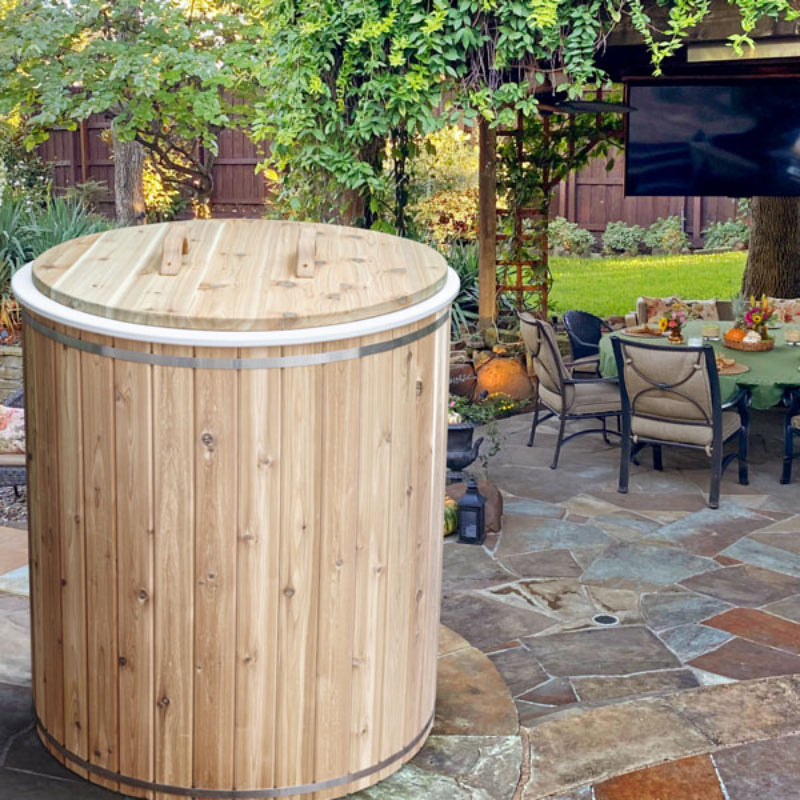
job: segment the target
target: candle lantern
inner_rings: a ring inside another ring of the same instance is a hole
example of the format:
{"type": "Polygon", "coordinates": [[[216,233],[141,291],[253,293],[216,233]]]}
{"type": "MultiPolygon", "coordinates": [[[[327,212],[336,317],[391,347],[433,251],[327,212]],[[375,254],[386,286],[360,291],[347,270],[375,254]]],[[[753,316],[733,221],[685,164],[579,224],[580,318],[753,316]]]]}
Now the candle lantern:
{"type": "Polygon", "coordinates": [[[458,530],[459,534],[458,540],[460,543],[483,544],[485,537],[485,508],[486,498],[479,493],[476,481],[471,478],[468,483],[465,493],[458,502],[459,518],[458,530]]]}

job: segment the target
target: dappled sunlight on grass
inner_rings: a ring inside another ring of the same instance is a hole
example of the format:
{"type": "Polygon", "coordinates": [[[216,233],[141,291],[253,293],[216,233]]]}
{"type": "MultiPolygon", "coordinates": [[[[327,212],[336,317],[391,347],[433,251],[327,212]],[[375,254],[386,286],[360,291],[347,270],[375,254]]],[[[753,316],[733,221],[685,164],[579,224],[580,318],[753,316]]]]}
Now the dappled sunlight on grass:
{"type": "Polygon", "coordinates": [[[675,294],[685,299],[729,299],[739,291],[747,253],[737,252],[664,256],[641,256],[633,258],[550,258],[550,264],[554,279],[550,300],[551,309],[559,314],[571,309],[585,310],[603,317],[615,314],[622,315],[634,309],[637,297],[644,295],[661,297],[675,294]]]}

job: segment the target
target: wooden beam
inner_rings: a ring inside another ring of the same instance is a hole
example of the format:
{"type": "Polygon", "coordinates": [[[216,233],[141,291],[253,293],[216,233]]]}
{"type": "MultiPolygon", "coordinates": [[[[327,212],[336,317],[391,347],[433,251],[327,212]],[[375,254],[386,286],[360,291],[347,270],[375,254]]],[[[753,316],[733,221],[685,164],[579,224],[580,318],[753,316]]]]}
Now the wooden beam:
{"type": "Polygon", "coordinates": [[[479,240],[479,329],[484,330],[494,324],[496,313],[496,276],[497,244],[496,191],[497,187],[496,172],[496,130],[489,127],[487,120],[481,119],[479,129],[479,240]]]}
{"type": "Polygon", "coordinates": [[[80,151],[81,169],[81,182],[86,183],[90,179],[89,164],[89,157],[88,134],[86,120],[81,120],[79,124],[80,151]]]}

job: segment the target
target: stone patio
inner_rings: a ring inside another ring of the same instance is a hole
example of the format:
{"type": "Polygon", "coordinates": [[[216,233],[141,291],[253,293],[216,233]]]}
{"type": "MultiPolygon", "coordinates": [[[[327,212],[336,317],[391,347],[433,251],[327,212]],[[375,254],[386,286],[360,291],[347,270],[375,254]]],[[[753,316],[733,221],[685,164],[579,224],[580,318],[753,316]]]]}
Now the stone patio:
{"type": "MultiPolygon", "coordinates": [[[[705,501],[709,472],[703,455],[665,449],[663,472],[652,471],[648,454],[632,469],[629,494],[617,494],[618,450],[591,435],[566,444],[558,471],[549,470],[556,430],[548,423],[539,429],[535,448],[525,447],[530,415],[501,421],[502,449],[486,466],[486,477],[501,489],[506,506],[502,532],[489,536],[483,548],[445,541],[441,645],[436,724],[427,744],[411,763],[382,783],[352,797],[371,800],[541,800],[786,800],[800,796],[800,474],[790,486],[779,485],[782,439],[779,413],[755,412],[753,418],[750,486],[738,486],[733,470],[723,478],[720,509],[708,510],[705,501]]],[[[50,758],[36,740],[31,720],[23,532],[3,528],[0,537],[0,633],[0,798],[110,798],[118,796],[80,781],[50,758]]]]}

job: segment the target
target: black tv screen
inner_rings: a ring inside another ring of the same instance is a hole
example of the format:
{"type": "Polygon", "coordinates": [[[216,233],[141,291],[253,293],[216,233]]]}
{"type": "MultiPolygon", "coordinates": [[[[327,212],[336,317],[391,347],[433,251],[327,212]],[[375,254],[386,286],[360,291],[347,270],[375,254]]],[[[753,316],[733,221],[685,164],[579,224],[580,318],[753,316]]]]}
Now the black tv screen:
{"type": "Polygon", "coordinates": [[[744,197],[757,195],[774,196],[800,195],[800,79],[741,79],[703,82],[628,84],[628,102],[634,109],[629,113],[627,126],[625,191],[626,195],[719,196],[744,197]]]}

